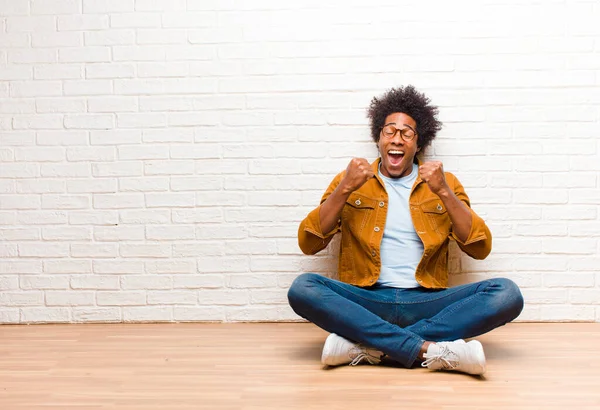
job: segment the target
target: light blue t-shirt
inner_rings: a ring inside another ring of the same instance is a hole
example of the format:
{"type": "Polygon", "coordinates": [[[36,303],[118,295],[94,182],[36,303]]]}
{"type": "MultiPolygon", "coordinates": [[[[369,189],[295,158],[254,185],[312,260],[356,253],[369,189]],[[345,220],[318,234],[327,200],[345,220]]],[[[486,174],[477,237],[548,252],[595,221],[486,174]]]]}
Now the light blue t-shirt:
{"type": "Polygon", "coordinates": [[[397,288],[414,288],[420,286],[415,278],[416,269],[422,257],[424,249],[423,244],[416,232],[411,217],[409,206],[409,198],[411,189],[418,175],[418,166],[414,164],[410,175],[400,178],[388,178],[379,171],[379,175],[383,181],[388,195],[388,208],[387,217],[380,249],[381,255],[381,272],[377,284],[397,288]]]}

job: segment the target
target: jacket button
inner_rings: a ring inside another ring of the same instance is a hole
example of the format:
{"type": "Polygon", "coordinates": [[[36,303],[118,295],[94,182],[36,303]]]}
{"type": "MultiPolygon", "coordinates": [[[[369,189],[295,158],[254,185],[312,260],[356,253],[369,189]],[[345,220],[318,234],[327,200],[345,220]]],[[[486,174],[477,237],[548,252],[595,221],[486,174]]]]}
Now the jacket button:
{"type": "Polygon", "coordinates": [[[379,203],[379,207],[384,207],[385,203],[382,201],[380,202],[379,203]]]}
{"type": "Polygon", "coordinates": [[[374,230],[375,232],[379,232],[380,230],[380,228],[379,227],[375,227],[374,230]]]}
{"type": "Polygon", "coordinates": [[[359,206],[360,206],[361,202],[360,199],[357,199],[355,202],[356,205],[359,206]]]}
{"type": "Polygon", "coordinates": [[[373,250],[371,254],[374,258],[376,255],[376,251],[373,250]]]}
{"type": "Polygon", "coordinates": [[[437,204],[437,210],[440,211],[443,209],[441,205],[439,204],[437,204]]]}

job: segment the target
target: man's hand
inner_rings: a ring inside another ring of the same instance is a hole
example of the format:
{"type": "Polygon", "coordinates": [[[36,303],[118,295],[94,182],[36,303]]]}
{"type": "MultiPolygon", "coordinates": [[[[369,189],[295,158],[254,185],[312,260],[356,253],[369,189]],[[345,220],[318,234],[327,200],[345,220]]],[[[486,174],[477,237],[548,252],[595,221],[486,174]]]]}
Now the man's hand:
{"type": "Polygon", "coordinates": [[[371,166],[367,160],[363,158],[353,158],[348,165],[346,171],[345,175],[340,183],[340,185],[344,193],[348,194],[358,189],[371,178],[375,177],[371,167],[371,166]]]}
{"type": "Polygon", "coordinates": [[[445,179],[442,162],[438,161],[431,161],[429,162],[424,162],[419,168],[419,175],[422,180],[426,182],[432,192],[437,195],[440,195],[441,193],[449,191],[449,188],[445,179]]]}

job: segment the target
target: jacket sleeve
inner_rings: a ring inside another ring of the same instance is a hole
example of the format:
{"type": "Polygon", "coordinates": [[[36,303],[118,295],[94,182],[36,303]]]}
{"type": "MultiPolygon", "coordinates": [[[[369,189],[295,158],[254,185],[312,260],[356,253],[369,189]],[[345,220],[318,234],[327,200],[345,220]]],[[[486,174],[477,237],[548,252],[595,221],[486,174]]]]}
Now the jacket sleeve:
{"type": "Polygon", "coordinates": [[[320,222],[320,212],[321,206],[325,201],[337,187],[341,180],[343,173],[339,173],[332,181],[322,197],[319,206],[310,212],[299,225],[298,234],[298,244],[303,253],[309,255],[313,255],[319,252],[327,246],[335,234],[341,230],[341,220],[338,220],[335,227],[329,232],[322,232],[320,222]]]}
{"type": "Polygon", "coordinates": [[[466,241],[461,241],[451,229],[451,235],[461,249],[470,256],[475,259],[485,259],[491,251],[492,247],[492,237],[491,232],[483,219],[472,210],[470,206],[470,201],[462,185],[454,175],[454,193],[468,208],[471,214],[471,229],[466,241]]]}

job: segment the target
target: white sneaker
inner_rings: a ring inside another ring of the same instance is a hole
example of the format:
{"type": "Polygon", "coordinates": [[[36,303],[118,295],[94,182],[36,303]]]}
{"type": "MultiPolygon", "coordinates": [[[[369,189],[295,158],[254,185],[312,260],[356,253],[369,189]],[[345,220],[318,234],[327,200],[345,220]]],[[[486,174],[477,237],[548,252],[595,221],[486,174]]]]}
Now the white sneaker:
{"type": "Polygon", "coordinates": [[[355,365],[359,364],[364,359],[370,364],[379,364],[382,356],[384,355],[382,352],[356,344],[344,338],[333,333],[331,333],[327,338],[324,345],[321,361],[324,365],[335,366],[346,364],[355,365]]]}
{"type": "Polygon", "coordinates": [[[453,370],[476,375],[481,375],[485,373],[486,367],[485,355],[481,343],[475,340],[465,343],[463,339],[452,342],[440,342],[429,345],[427,352],[424,356],[425,360],[421,365],[433,370],[453,370]]]}

